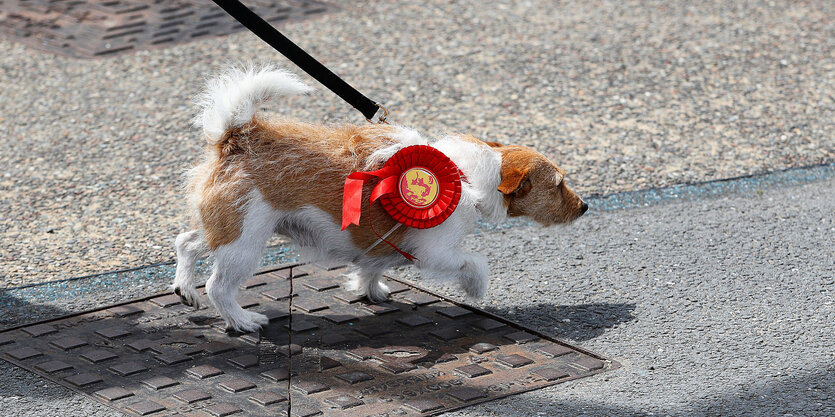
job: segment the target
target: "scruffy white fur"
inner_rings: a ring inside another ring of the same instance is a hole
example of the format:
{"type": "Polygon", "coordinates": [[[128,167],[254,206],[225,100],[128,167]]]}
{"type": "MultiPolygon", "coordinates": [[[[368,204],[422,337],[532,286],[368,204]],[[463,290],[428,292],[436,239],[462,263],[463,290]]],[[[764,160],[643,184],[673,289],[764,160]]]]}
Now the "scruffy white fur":
{"type": "MultiPolygon", "coordinates": [[[[231,243],[218,247],[214,252],[215,259],[213,272],[206,286],[208,297],[232,330],[247,332],[255,330],[268,321],[263,315],[242,309],[235,299],[239,284],[254,272],[267,241],[274,232],[290,236],[299,246],[304,254],[313,260],[323,258],[352,263],[357,267],[350,275],[349,287],[376,302],[388,298],[389,291],[381,280],[385,270],[408,263],[400,254],[373,257],[362,255],[365,249],[354,245],[347,231],[340,230],[339,220],[311,205],[292,211],[276,211],[256,189],[247,196],[241,236],[231,243]]],[[[403,147],[420,144],[433,146],[454,161],[466,177],[457,209],[444,223],[430,229],[409,229],[399,247],[417,257],[416,266],[426,275],[456,279],[467,294],[474,297],[482,297],[487,289],[488,267],[485,257],[464,252],[459,246],[463,237],[472,232],[479,215],[494,221],[502,221],[507,216],[501,193],[496,190],[500,182],[501,155],[488,146],[451,136],[430,140],[411,129],[399,127],[390,145],[375,151],[367,161],[368,166],[378,166],[403,147]]],[[[196,120],[210,143],[218,141],[227,129],[248,123],[264,100],[277,96],[308,92],[309,88],[292,75],[274,68],[267,67],[263,69],[231,70],[208,83],[208,88],[199,101],[202,111],[196,120]]],[[[194,262],[208,252],[202,228],[179,235],[175,242],[178,260],[176,277],[172,287],[187,304],[197,306],[199,302],[194,286],[194,262]]]]}
{"type": "Polygon", "coordinates": [[[270,65],[257,68],[251,66],[245,69],[231,68],[219,76],[209,80],[203,93],[197,98],[196,103],[202,110],[194,120],[195,124],[203,129],[204,137],[211,143],[216,142],[230,128],[242,125],[250,121],[260,106],[271,99],[281,96],[304,94],[314,90],[302,82],[294,74],[270,65]]]}

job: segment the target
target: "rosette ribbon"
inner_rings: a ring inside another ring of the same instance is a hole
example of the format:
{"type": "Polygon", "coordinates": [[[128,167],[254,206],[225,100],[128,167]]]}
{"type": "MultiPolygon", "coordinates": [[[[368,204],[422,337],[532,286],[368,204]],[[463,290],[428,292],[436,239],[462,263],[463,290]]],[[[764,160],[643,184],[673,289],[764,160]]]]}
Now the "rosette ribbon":
{"type": "Polygon", "coordinates": [[[395,166],[385,166],[384,168],[375,171],[355,172],[351,174],[346,178],[344,187],[343,198],[342,231],[352,224],[359,225],[360,215],[361,215],[362,193],[364,185],[367,181],[374,179],[379,180],[376,186],[372,189],[372,193],[370,199],[370,203],[374,203],[382,195],[391,193],[396,191],[395,186],[400,172],[395,166]]]}

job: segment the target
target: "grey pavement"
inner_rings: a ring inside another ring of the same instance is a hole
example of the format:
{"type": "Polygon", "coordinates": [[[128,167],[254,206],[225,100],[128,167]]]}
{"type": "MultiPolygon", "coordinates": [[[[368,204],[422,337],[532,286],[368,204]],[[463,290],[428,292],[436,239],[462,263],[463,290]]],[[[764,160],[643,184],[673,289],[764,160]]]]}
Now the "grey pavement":
{"type": "MultiPolygon", "coordinates": [[[[617,416],[640,415],[725,416],[835,416],[835,249],[831,241],[835,231],[835,178],[831,176],[801,185],[780,184],[705,198],[660,201],[645,207],[606,211],[594,211],[569,227],[549,228],[518,226],[479,233],[467,239],[466,247],[489,256],[493,278],[488,296],[475,305],[618,361],[624,366],[613,371],[453,412],[449,416],[617,416]]],[[[110,409],[0,361],[0,415],[57,416],[69,413],[94,416],[115,415],[110,409]]],[[[64,310],[54,305],[48,308],[55,315],[142,295],[136,285],[63,301],[64,310]]],[[[441,283],[419,281],[408,267],[394,274],[460,299],[460,292],[441,283]]],[[[42,307],[35,298],[17,308],[32,311],[42,307]]],[[[167,282],[161,279],[141,290],[161,290],[167,282]]]]}

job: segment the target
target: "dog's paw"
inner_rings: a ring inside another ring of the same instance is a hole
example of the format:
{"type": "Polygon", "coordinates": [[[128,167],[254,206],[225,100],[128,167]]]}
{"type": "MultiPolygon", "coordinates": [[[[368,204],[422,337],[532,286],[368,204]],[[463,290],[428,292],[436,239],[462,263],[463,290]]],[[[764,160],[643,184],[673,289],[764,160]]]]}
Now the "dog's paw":
{"type": "Polygon", "coordinates": [[[486,295],[488,284],[488,271],[486,261],[476,258],[471,260],[467,260],[460,270],[458,280],[461,287],[468,296],[476,299],[484,297],[486,295]]]}
{"type": "Polygon", "coordinates": [[[195,310],[200,309],[201,305],[200,299],[196,289],[193,288],[189,289],[173,286],[173,292],[180,297],[181,302],[185,305],[192,306],[195,310]]]}
{"type": "Polygon", "coordinates": [[[257,312],[251,311],[247,311],[247,312],[250,316],[251,320],[259,326],[263,326],[268,324],[269,322],[269,318],[265,315],[257,312]]]}
{"type": "Polygon", "coordinates": [[[487,280],[479,277],[470,276],[462,277],[462,278],[459,282],[466,295],[473,298],[478,299],[482,298],[486,295],[487,289],[487,280]]]}
{"type": "Polygon", "coordinates": [[[346,290],[358,293],[361,295],[365,295],[362,291],[361,278],[358,272],[351,272],[345,275],[347,280],[344,286],[346,290]]]}
{"type": "Polygon", "coordinates": [[[386,300],[389,298],[390,290],[386,284],[376,279],[368,279],[364,278],[357,272],[353,272],[346,275],[348,279],[345,285],[345,289],[356,293],[359,295],[364,295],[371,303],[378,303],[386,300]]]}
{"type": "Polygon", "coordinates": [[[377,303],[385,301],[389,298],[390,290],[387,285],[379,281],[374,281],[369,284],[366,290],[366,297],[373,303],[377,303]]]}
{"type": "Polygon", "coordinates": [[[262,326],[266,325],[269,321],[268,317],[260,313],[244,310],[242,315],[236,318],[231,318],[226,320],[227,325],[226,328],[226,332],[231,334],[248,333],[260,330],[262,326]]]}

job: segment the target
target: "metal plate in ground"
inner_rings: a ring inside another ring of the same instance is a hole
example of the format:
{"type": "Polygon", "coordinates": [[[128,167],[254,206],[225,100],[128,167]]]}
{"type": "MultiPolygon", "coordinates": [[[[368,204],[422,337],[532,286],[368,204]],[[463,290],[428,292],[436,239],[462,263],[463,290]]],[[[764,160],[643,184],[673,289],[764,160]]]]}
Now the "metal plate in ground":
{"type": "Polygon", "coordinates": [[[436,295],[395,280],[387,280],[393,294],[390,301],[373,306],[340,288],[343,270],[329,266],[302,265],[260,273],[242,285],[239,300],[248,309],[266,314],[273,320],[261,331],[247,335],[228,336],[212,308],[195,311],[181,304],[175,295],[163,295],[0,332],[0,357],[129,414],[160,416],[172,415],[221,416],[290,414],[294,416],[362,416],[434,414],[602,372],[619,365],[470,307],[456,305],[436,295]]]}
{"type": "MultiPolygon", "coordinates": [[[[0,0],[0,34],[34,48],[79,58],[89,58],[114,55],[123,52],[167,46],[196,39],[231,34],[245,28],[212,2],[200,0],[93,0],[87,1],[65,0],[0,0]]],[[[327,10],[325,3],[313,0],[244,0],[245,4],[270,23],[275,24],[288,19],[299,18],[322,13],[327,10]]]]}

